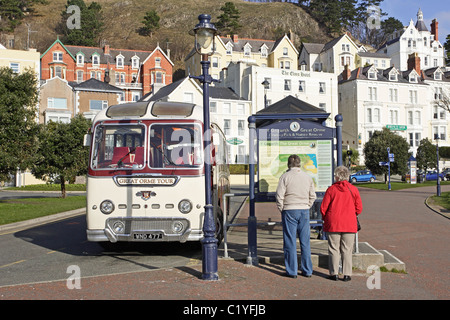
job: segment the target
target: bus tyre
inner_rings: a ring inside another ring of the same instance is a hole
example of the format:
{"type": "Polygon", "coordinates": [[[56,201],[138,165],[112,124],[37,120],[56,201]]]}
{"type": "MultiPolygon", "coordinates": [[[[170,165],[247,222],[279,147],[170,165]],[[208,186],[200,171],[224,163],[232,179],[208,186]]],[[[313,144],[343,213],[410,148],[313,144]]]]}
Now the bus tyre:
{"type": "Polygon", "coordinates": [[[222,210],[219,207],[216,217],[216,235],[217,241],[218,239],[217,246],[219,246],[220,245],[224,237],[223,214],[222,210]]]}

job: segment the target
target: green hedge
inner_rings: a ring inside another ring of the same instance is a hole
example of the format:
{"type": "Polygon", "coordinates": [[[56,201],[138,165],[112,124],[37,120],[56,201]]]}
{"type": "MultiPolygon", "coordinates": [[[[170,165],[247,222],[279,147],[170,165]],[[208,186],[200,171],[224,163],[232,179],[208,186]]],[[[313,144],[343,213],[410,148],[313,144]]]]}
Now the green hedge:
{"type": "MultiPolygon", "coordinates": [[[[249,165],[247,164],[230,164],[229,166],[230,170],[230,174],[248,174],[249,172],[249,165]]],[[[255,175],[257,171],[256,165],[255,168],[255,175]]]]}

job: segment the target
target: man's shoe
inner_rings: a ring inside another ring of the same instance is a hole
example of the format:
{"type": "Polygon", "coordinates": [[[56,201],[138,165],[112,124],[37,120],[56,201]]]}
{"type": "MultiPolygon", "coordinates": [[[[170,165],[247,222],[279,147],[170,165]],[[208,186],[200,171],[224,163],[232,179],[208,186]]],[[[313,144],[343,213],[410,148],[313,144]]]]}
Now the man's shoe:
{"type": "Polygon", "coordinates": [[[351,277],[349,276],[344,275],[343,280],[343,281],[347,282],[351,280],[351,277]]]}
{"type": "Polygon", "coordinates": [[[285,276],[291,278],[296,279],[297,277],[297,275],[291,275],[286,273],[285,276]]]}
{"type": "Polygon", "coordinates": [[[301,276],[309,278],[311,277],[311,274],[307,274],[301,273],[301,276]]]}
{"type": "Polygon", "coordinates": [[[338,281],[339,280],[338,275],[331,275],[327,278],[331,280],[338,281]]]}

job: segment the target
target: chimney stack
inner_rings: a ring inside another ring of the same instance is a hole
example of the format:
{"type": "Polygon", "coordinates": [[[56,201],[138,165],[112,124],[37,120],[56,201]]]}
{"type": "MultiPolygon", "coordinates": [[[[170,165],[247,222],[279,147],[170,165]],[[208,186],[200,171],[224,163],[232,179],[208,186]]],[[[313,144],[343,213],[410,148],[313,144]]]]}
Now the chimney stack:
{"type": "Polygon", "coordinates": [[[342,74],[344,82],[345,81],[347,80],[350,79],[351,75],[351,71],[348,66],[347,63],[344,68],[344,70],[342,74]]]}
{"type": "Polygon", "coordinates": [[[433,19],[431,25],[430,24],[431,28],[431,34],[433,34],[436,41],[438,41],[438,23],[437,19],[433,19]]]}
{"type": "Polygon", "coordinates": [[[421,75],[420,62],[420,58],[418,54],[419,53],[413,53],[408,56],[408,62],[407,60],[408,66],[408,70],[415,69],[418,74],[421,75]]]}
{"type": "Polygon", "coordinates": [[[238,35],[237,34],[233,34],[232,36],[232,40],[234,43],[238,42],[238,35]]]}
{"type": "Polygon", "coordinates": [[[103,47],[104,53],[105,55],[109,55],[110,53],[110,49],[109,45],[104,45],[104,49],[103,47]]]}

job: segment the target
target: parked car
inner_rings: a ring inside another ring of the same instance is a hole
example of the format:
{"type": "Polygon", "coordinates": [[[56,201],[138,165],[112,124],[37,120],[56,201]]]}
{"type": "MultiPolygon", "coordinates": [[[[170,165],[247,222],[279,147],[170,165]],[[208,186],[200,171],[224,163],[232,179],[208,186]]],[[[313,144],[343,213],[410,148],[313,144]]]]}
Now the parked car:
{"type": "Polygon", "coordinates": [[[352,183],[359,182],[365,182],[369,181],[372,182],[376,180],[376,178],[372,173],[370,170],[361,170],[350,176],[350,180],[352,183]]]}
{"type": "MultiPolygon", "coordinates": [[[[426,180],[429,181],[437,180],[437,178],[438,174],[436,170],[432,170],[434,171],[427,171],[426,176],[426,180]]],[[[445,177],[443,173],[439,173],[439,177],[440,181],[443,181],[445,177]]]]}
{"type": "Polygon", "coordinates": [[[447,181],[449,181],[450,179],[450,168],[447,168],[443,170],[442,173],[447,181]]]}

